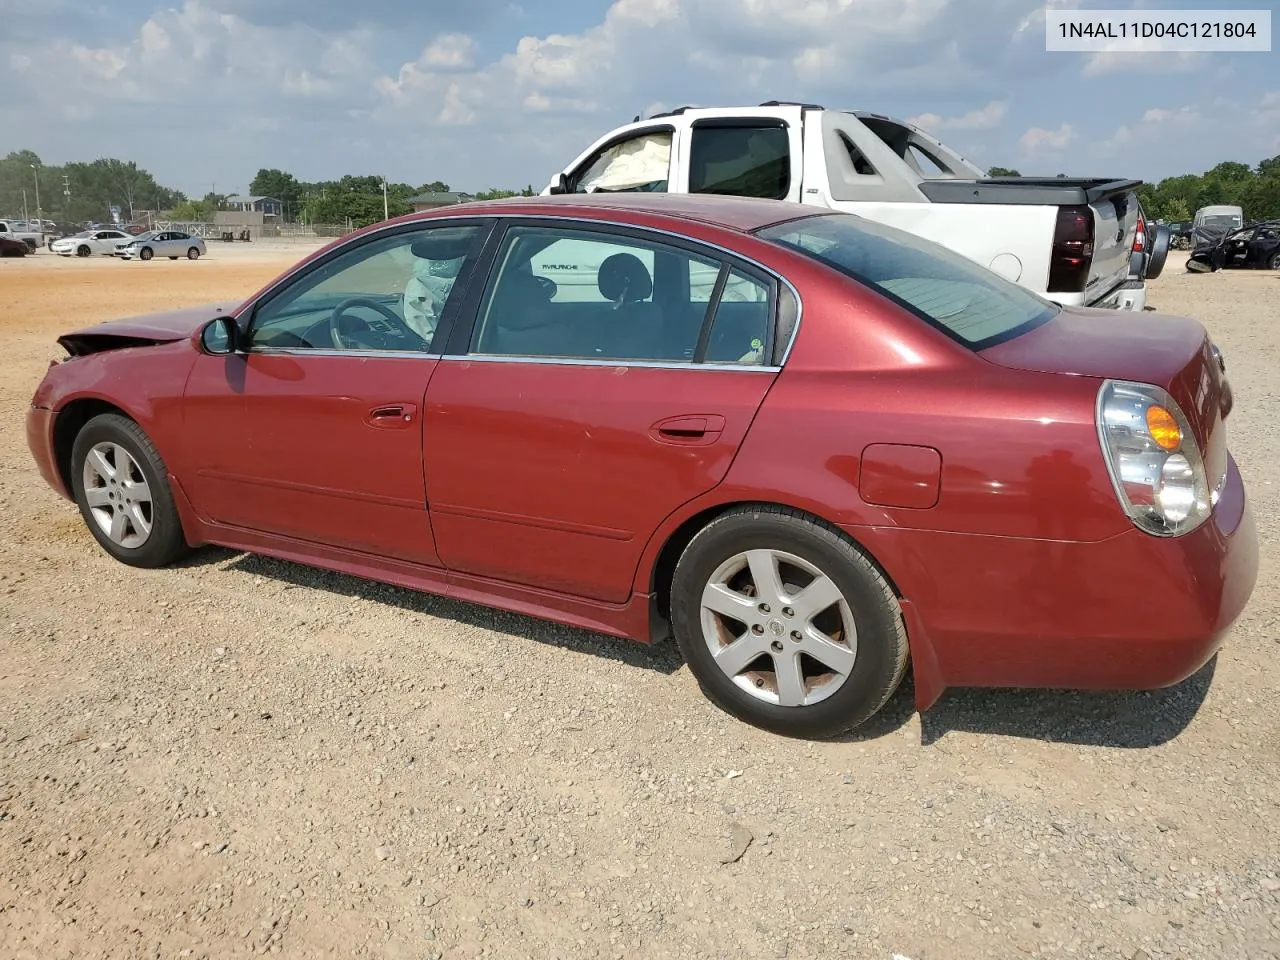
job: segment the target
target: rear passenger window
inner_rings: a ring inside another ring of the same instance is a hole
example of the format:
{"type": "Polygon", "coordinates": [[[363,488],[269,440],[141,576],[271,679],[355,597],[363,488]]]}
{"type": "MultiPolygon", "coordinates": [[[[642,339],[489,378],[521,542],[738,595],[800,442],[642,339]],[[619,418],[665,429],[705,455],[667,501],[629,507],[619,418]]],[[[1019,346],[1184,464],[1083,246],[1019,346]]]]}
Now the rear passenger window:
{"type": "Polygon", "coordinates": [[[783,199],[789,192],[791,180],[789,141],[786,127],[777,122],[748,120],[736,125],[695,125],[692,132],[689,181],[689,192],[783,199]]]}
{"type": "Polygon", "coordinates": [[[681,248],[627,236],[569,228],[516,226],[510,230],[498,257],[499,269],[484,297],[471,348],[473,353],[525,358],[558,358],[583,360],[694,363],[705,335],[706,362],[760,363],[771,318],[770,286],[733,270],[707,327],[721,262],[681,248]]]}

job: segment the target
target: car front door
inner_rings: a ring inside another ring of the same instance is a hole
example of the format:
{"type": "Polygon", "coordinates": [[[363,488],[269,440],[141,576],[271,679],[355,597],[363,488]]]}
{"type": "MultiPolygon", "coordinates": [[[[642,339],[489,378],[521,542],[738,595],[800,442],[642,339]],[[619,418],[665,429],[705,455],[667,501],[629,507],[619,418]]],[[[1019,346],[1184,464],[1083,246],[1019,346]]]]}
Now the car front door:
{"type": "Polygon", "coordinates": [[[431,565],[437,562],[424,491],[422,410],[425,391],[438,362],[432,343],[449,322],[491,223],[450,221],[381,231],[342,246],[276,286],[237,318],[246,329],[247,349],[229,355],[201,355],[189,379],[185,397],[186,467],[181,477],[198,512],[215,523],[431,565]]]}
{"type": "Polygon", "coordinates": [[[441,559],[449,570],[609,602],[628,601],[639,558],[652,532],[676,509],[720,483],[774,379],[776,278],[752,264],[727,259],[719,251],[649,232],[562,221],[516,222],[505,230],[486,289],[473,293],[475,323],[456,331],[427,391],[425,463],[434,530],[441,559]],[[732,288],[734,300],[719,294],[732,288]]]}
{"type": "Polygon", "coordinates": [[[802,108],[793,104],[774,107],[730,108],[716,111],[713,117],[693,117],[689,129],[679,142],[671,192],[707,193],[775,199],[802,202],[803,150],[802,108]]]}

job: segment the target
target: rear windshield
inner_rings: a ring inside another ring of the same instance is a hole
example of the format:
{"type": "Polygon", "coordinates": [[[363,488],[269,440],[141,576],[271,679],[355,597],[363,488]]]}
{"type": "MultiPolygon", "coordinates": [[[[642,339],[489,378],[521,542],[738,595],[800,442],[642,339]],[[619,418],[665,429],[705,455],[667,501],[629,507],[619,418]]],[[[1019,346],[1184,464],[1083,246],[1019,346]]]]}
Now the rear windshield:
{"type": "Polygon", "coordinates": [[[958,341],[976,350],[1007,340],[1050,320],[1061,308],[951,250],[907,232],[848,214],[832,213],[772,225],[756,232],[760,237],[801,252],[877,290],[958,341]]]}

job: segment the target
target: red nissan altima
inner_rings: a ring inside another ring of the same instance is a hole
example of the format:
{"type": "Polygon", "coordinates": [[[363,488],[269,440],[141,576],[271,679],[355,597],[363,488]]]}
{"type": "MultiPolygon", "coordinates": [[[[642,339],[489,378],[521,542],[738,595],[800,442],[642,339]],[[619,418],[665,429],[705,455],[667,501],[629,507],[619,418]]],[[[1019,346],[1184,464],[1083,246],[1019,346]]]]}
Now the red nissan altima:
{"type": "Polygon", "coordinates": [[[59,338],[69,356],[49,368],[28,411],[28,442],[45,480],[77,505],[101,547],[124,564],[158,568],[203,543],[252,551],[648,642],[673,635],[706,696],[739,719],[788,735],[822,737],[854,727],[879,711],[912,664],[917,706],[926,710],[948,686],[1151,688],[1177,683],[1208,661],[1250,597],[1259,563],[1254,522],[1225,434],[1232,401],[1221,354],[1194,320],[1059,307],[934,244],[860,218],[774,201],[696,195],[598,194],[478,203],[392,220],[339,240],[291,269],[246,302],[103,323],[59,338]]]}

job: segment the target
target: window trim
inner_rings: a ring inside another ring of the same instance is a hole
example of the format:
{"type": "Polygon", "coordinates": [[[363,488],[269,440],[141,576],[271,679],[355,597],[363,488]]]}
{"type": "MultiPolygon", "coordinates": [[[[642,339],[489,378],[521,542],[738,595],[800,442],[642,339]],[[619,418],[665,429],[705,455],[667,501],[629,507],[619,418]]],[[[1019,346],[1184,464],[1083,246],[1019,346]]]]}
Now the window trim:
{"type": "Polygon", "coordinates": [[[785,187],[779,196],[765,197],[761,199],[785,200],[790,194],[795,182],[795,172],[793,168],[791,142],[791,124],[783,117],[767,116],[753,117],[749,116],[736,117],[712,117],[695,120],[690,126],[689,140],[688,169],[685,173],[685,188],[690,195],[718,195],[692,189],[693,155],[698,129],[781,129],[787,140],[787,149],[785,154],[787,178],[785,187]]]}
{"type": "Polygon", "coordinates": [[[468,290],[461,312],[469,319],[451,330],[441,359],[492,362],[549,363],[553,364],[725,370],[780,371],[788,356],[798,330],[801,299],[790,281],[760,264],[720,245],[690,238],[658,228],[571,216],[503,216],[504,224],[490,235],[491,251],[487,262],[485,279],[468,290]],[[481,321],[481,308],[488,302],[501,270],[501,253],[512,230],[521,227],[611,236],[668,247],[718,262],[721,266],[714,295],[723,293],[721,280],[734,270],[766,286],[769,292],[765,355],[769,362],[758,364],[705,362],[702,338],[704,328],[708,337],[720,299],[715,295],[708,302],[693,360],[685,361],[618,358],[554,357],[481,353],[473,352],[472,346],[481,321]],[[784,286],[789,291],[796,307],[792,336],[782,357],[777,358],[778,328],[784,286]]]}
{"type": "Polygon", "coordinates": [[[405,234],[421,233],[431,229],[477,227],[483,231],[475,265],[469,274],[459,277],[457,283],[463,293],[443,313],[431,342],[426,351],[373,351],[341,350],[331,347],[247,347],[244,355],[361,356],[441,357],[441,351],[436,349],[436,342],[447,343],[450,332],[470,293],[470,287],[492,253],[489,248],[495,229],[495,218],[468,216],[425,219],[373,230],[356,241],[345,243],[340,240],[282,277],[247,304],[235,317],[246,343],[250,343],[260,312],[296,286],[334,262],[374,243],[405,234]]]}

